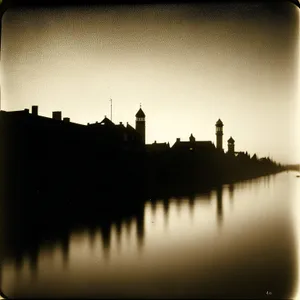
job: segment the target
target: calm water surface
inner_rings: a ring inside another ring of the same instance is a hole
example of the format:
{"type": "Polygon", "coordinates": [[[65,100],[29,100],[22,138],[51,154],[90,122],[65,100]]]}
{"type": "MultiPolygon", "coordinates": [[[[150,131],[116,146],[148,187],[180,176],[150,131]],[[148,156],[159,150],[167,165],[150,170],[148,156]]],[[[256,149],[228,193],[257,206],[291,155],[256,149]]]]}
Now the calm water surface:
{"type": "Polygon", "coordinates": [[[22,264],[17,267],[13,260],[8,260],[4,263],[2,271],[2,287],[5,294],[9,296],[92,297],[189,297],[222,298],[226,297],[247,298],[287,298],[295,295],[298,280],[297,227],[296,201],[300,188],[300,180],[293,171],[232,185],[225,185],[208,193],[179,199],[175,198],[151,200],[146,202],[140,214],[105,227],[91,228],[82,228],[71,232],[64,241],[50,242],[40,245],[36,264],[32,265],[28,256],[24,255],[22,264]]]}

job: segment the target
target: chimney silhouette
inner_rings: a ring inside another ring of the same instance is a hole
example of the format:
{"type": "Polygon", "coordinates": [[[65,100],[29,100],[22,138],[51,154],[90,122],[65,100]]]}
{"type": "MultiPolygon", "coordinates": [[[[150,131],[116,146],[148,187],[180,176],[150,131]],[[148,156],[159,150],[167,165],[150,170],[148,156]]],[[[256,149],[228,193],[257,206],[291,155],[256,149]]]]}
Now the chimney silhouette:
{"type": "Polygon", "coordinates": [[[63,120],[65,122],[70,122],[70,118],[68,117],[64,117],[63,120]]]}
{"type": "Polygon", "coordinates": [[[34,105],[32,107],[32,115],[33,115],[37,116],[38,114],[38,106],[34,105]]]}
{"type": "Polygon", "coordinates": [[[53,111],[52,114],[52,118],[56,120],[61,120],[62,119],[62,115],[61,111],[53,111]]]}

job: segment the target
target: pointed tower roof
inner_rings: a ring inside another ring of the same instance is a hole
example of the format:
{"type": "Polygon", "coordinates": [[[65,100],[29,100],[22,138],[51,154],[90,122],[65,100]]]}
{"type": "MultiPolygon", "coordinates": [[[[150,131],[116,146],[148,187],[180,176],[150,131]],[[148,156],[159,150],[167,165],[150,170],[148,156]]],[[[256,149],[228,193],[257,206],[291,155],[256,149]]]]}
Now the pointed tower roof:
{"type": "Polygon", "coordinates": [[[216,121],[216,126],[223,126],[223,123],[219,118],[217,122],[216,121]]]}
{"type": "Polygon", "coordinates": [[[195,142],[195,138],[192,133],[189,138],[189,139],[191,142],[195,142]]]}
{"type": "Polygon", "coordinates": [[[145,116],[145,114],[141,108],[140,108],[136,114],[135,116],[139,118],[144,118],[145,116]]]}
{"type": "Polygon", "coordinates": [[[228,143],[234,143],[235,141],[231,136],[228,140],[228,143]]]}
{"type": "Polygon", "coordinates": [[[133,132],[137,131],[133,128],[135,127],[132,127],[127,121],[127,126],[125,127],[131,131],[135,131],[133,132]]]}
{"type": "Polygon", "coordinates": [[[115,125],[112,121],[105,116],[104,119],[99,123],[102,125],[110,125],[108,126],[112,125],[115,125]]]}

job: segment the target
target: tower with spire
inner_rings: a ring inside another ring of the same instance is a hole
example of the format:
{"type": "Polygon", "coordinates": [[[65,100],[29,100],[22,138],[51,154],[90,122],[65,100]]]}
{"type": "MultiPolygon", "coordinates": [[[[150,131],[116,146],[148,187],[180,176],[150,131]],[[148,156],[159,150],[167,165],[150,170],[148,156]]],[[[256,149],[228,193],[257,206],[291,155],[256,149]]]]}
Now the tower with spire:
{"type": "Polygon", "coordinates": [[[228,153],[233,154],[234,154],[235,150],[235,142],[233,138],[231,137],[230,137],[227,142],[228,142],[228,153]]]}
{"type": "Polygon", "coordinates": [[[143,143],[145,143],[145,114],[142,109],[140,104],[140,109],[138,111],[135,116],[136,118],[136,130],[140,135],[142,139],[143,143]]]}
{"type": "Polygon", "coordinates": [[[219,118],[215,125],[216,127],[216,148],[220,150],[223,150],[223,123],[219,118]]]}

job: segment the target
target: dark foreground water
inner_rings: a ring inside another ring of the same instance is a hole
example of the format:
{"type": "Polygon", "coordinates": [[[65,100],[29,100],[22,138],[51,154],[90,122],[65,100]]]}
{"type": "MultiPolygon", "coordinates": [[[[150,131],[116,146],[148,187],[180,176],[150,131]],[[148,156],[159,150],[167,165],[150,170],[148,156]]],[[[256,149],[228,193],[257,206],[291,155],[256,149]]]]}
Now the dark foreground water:
{"type": "Polygon", "coordinates": [[[18,263],[13,259],[6,260],[2,267],[2,290],[7,296],[14,297],[20,296],[77,297],[137,297],[234,298],[271,298],[280,299],[293,297],[297,291],[298,274],[297,201],[300,194],[300,178],[296,178],[295,172],[274,175],[223,187],[207,193],[184,198],[156,199],[149,199],[142,210],[134,216],[122,219],[118,222],[91,228],[82,227],[72,231],[62,240],[40,243],[35,264],[30,258],[31,252],[24,255],[18,263]]]}

